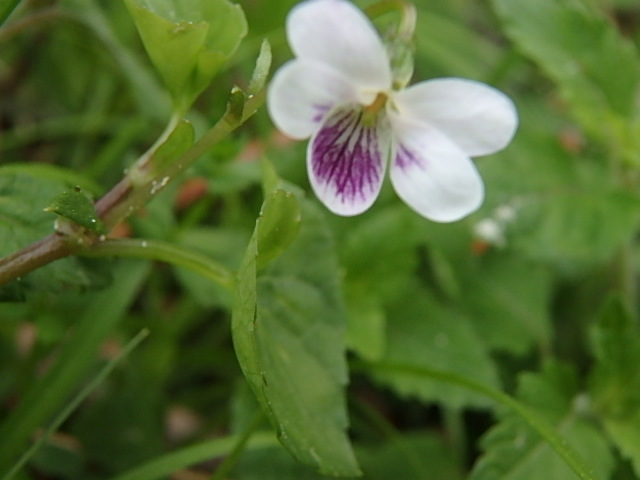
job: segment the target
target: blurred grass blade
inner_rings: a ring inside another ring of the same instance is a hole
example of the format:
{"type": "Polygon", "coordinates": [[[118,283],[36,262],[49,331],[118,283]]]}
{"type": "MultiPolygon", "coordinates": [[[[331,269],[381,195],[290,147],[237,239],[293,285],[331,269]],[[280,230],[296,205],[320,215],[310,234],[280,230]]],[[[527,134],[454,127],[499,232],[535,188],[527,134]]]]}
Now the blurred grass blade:
{"type": "MultiPolygon", "coordinates": [[[[191,465],[223,456],[231,452],[239,442],[240,434],[209,441],[182,449],[168,454],[114,478],[111,480],[153,480],[166,477],[173,472],[183,469],[191,465]]],[[[253,435],[246,444],[246,449],[260,449],[279,445],[275,436],[272,432],[260,432],[253,435]]]]}
{"type": "Polygon", "coordinates": [[[114,273],[115,282],[111,287],[93,295],[85,295],[88,307],[83,315],[76,322],[75,334],[61,350],[57,361],[46,374],[29,388],[22,398],[20,403],[0,427],[0,471],[6,471],[13,465],[18,454],[25,446],[37,428],[47,421],[50,417],[69,397],[71,392],[76,389],[84,374],[94,363],[96,352],[132,303],[149,269],[148,263],[136,261],[121,263],[114,273]]]}
{"type": "Polygon", "coordinates": [[[107,363],[88,385],[81,390],[75,397],[60,413],[32,446],[31,448],[26,451],[15,465],[6,475],[2,477],[2,480],[10,480],[31,458],[35,453],[51,436],[71,415],[90,394],[98,387],[120,362],[126,358],[149,334],[149,330],[145,329],[137,334],[132,340],[127,343],[117,356],[107,363]]]}
{"type": "Polygon", "coordinates": [[[10,15],[20,2],[20,0],[2,0],[0,3],[0,25],[2,25],[10,15]]]}

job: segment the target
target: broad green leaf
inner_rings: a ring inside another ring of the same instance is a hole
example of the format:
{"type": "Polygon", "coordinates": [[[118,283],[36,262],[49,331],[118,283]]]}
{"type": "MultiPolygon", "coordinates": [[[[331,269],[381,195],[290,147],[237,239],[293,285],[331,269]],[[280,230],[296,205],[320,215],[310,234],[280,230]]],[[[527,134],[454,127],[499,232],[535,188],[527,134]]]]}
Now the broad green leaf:
{"type": "Polygon", "coordinates": [[[134,19],[148,54],[170,91],[178,108],[185,111],[208,84],[236,49],[247,31],[247,24],[241,7],[224,0],[125,0],[134,19]]]}
{"type": "Polygon", "coordinates": [[[605,306],[600,315],[592,334],[595,355],[597,362],[590,376],[590,391],[593,398],[594,408],[600,416],[609,436],[625,456],[632,460],[636,473],[640,476],[640,330],[637,323],[620,298],[613,298],[605,306]]]}
{"type": "MultiPolygon", "coordinates": [[[[613,469],[613,459],[608,443],[602,434],[592,422],[583,406],[586,399],[577,390],[577,379],[574,370],[558,365],[550,364],[540,373],[526,373],[521,376],[517,398],[555,426],[570,445],[586,460],[592,469],[593,477],[600,479],[608,478],[613,469]]],[[[577,478],[576,476],[556,452],[524,423],[521,417],[510,411],[483,437],[482,444],[484,454],[477,463],[469,480],[485,480],[506,479],[512,480],[565,479],[577,478]]]]}
{"type": "MultiPolygon", "coordinates": [[[[321,215],[307,203],[303,203],[301,230],[295,241],[258,276],[257,264],[261,263],[261,239],[268,241],[266,255],[271,259],[285,244],[278,246],[276,231],[291,232],[288,222],[298,220],[292,201],[286,199],[290,194],[278,189],[267,198],[238,276],[232,323],[233,340],[240,365],[256,397],[276,428],[281,442],[299,461],[312,466],[326,474],[352,476],[359,472],[346,432],[348,422],[343,389],[347,381],[344,338],[345,314],[340,298],[338,268],[330,235],[321,215]],[[272,204],[288,209],[290,215],[285,215],[272,204]],[[285,220],[283,226],[276,219],[285,220]]],[[[291,239],[286,233],[282,238],[285,242],[291,239]]]]}
{"type": "Polygon", "coordinates": [[[405,396],[415,396],[426,401],[437,401],[452,407],[488,406],[487,398],[453,384],[416,376],[411,369],[418,367],[423,367],[470,378],[492,388],[498,388],[497,372],[484,343],[469,322],[463,315],[441,305],[435,300],[423,286],[416,284],[406,290],[405,295],[397,299],[396,303],[387,309],[387,343],[385,353],[380,362],[383,366],[389,364],[394,366],[393,371],[382,370],[377,371],[373,365],[374,378],[405,396]],[[406,373],[401,372],[403,365],[407,367],[406,373]]]}
{"type": "Polygon", "coordinates": [[[495,8],[502,20],[508,35],[524,52],[540,65],[551,78],[557,83],[561,93],[568,102],[576,116],[590,133],[604,141],[621,143],[638,140],[628,138],[635,129],[637,137],[638,120],[635,100],[640,84],[640,59],[631,42],[623,38],[609,19],[591,3],[578,0],[492,0],[495,8]]]}
{"type": "Polygon", "coordinates": [[[103,233],[104,229],[103,223],[98,216],[92,199],[78,186],[73,189],[62,193],[54,198],[49,206],[45,208],[45,212],[51,212],[69,219],[78,224],[96,233],[103,233]]]}

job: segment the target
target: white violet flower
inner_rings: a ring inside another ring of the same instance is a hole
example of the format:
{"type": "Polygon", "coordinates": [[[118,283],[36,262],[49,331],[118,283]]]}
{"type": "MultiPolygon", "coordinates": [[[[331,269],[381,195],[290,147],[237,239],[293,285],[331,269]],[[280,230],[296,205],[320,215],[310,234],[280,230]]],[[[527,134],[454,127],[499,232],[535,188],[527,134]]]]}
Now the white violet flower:
{"type": "Polygon", "coordinates": [[[398,195],[415,211],[426,218],[441,222],[455,221],[475,211],[481,205],[484,195],[483,183],[470,157],[490,154],[504,148],[512,138],[517,126],[517,113],[511,100],[498,90],[478,82],[455,78],[435,79],[419,83],[402,90],[394,91],[390,61],[380,36],[365,15],[347,0],[307,0],[293,8],[288,17],[286,26],[289,43],[296,58],[283,65],[275,75],[269,88],[267,101],[270,114],[277,127],[293,139],[311,138],[307,152],[308,173],[312,187],[319,199],[334,213],[346,216],[361,214],[372,205],[380,191],[388,162],[391,182],[398,195]]]}

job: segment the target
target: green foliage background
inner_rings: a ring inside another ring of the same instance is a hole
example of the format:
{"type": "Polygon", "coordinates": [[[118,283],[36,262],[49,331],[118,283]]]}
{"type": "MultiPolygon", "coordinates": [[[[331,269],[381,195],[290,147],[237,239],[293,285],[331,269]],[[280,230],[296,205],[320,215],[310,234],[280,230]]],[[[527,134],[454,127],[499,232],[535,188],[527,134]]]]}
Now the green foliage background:
{"type": "MultiPolygon", "coordinates": [[[[512,144],[500,153],[476,160],[486,184],[487,198],[482,210],[455,224],[434,224],[417,216],[398,200],[388,184],[371,210],[355,218],[332,217],[310,194],[304,160],[306,145],[283,138],[272,125],[264,109],[216,144],[188,169],[109,234],[132,239],[90,255],[65,257],[0,288],[0,479],[314,479],[360,475],[367,480],[526,480],[582,478],[622,480],[640,479],[640,332],[638,322],[638,232],[640,225],[640,5],[633,0],[415,0],[418,16],[414,81],[455,75],[486,82],[509,94],[519,110],[520,128],[512,144]],[[12,471],[22,454],[26,462],[12,471]]],[[[160,136],[169,118],[174,122],[150,158],[158,173],[187,150],[220,118],[240,120],[262,77],[250,81],[264,38],[270,40],[275,68],[290,57],[282,25],[294,0],[242,0],[236,8],[222,1],[189,0],[189,15],[205,3],[205,15],[185,18],[189,44],[171,43],[173,32],[144,8],[152,0],[27,0],[0,5],[0,20],[18,5],[0,28],[0,256],[7,255],[53,232],[55,222],[76,222],[94,235],[102,234],[90,202],[108,192],[160,136]],[[208,30],[207,15],[226,19],[222,41],[208,30]]],[[[382,30],[394,18],[391,14],[377,22],[382,30]]]]}

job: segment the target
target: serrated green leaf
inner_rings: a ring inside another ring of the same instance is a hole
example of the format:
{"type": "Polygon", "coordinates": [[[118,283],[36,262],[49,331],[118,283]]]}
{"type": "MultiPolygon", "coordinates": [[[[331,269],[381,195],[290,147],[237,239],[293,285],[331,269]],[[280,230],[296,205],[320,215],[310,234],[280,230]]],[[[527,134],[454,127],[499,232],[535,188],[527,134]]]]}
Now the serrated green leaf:
{"type": "Polygon", "coordinates": [[[414,375],[410,369],[417,367],[424,367],[473,379],[491,388],[498,388],[498,378],[494,364],[488,353],[485,345],[464,316],[441,305],[420,285],[416,284],[406,290],[405,296],[399,297],[394,305],[390,306],[387,312],[387,344],[385,354],[379,363],[396,365],[393,372],[384,371],[374,372],[375,379],[394,389],[398,393],[407,396],[415,396],[426,401],[439,401],[451,407],[487,406],[489,402],[487,398],[456,385],[414,375]],[[400,372],[402,365],[407,367],[407,373],[400,372]]]}
{"type": "Polygon", "coordinates": [[[517,45],[529,56],[535,60],[558,85],[562,94],[569,103],[575,115],[588,131],[598,138],[609,142],[611,135],[621,142],[628,135],[629,121],[637,115],[635,99],[640,85],[640,60],[633,44],[622,37],[612,22],[592,4],[578,0],[493,0],[494,5],[505,26],[506,32],[517,45]]]}
{"type": "Polygon", "coordinates": [[[78,224],[96,233],[100,234],[104,232],[104,226],[95,209],[94,202],[80,187],[75,187],[74,189],[64,192],[53,199],[48,207],[44,208],[46,212],[51,212],[69,219],[78,224]]]}
{"type": "Polygon", "coordinates": [[[235,50],[247,31],[246,20],[240,6],[231,3],[226,0],[126,0],[147,51],[154,65],[164,80],[179,108],[186,109],[208,84],[235,50]]]}
{"type": "MultiPolygon", "coordinates": [[[[338,288],[338,267],[329,233],[321,214],[305,201],[302,206],[303,221],[299,235],[294,242],[257,277],[257,264],[261,262],[261,239],[276,239],[275,232],[278,226],[279,209],[266,206],[246,253],[238,278],[232,325],[233,340],[240,365],[255,395],[277,429],[281,443],[300,461],[316,468],[325,474],[351,476],[359,474],[358,467],[345,431],[348,423],[343,388],[347,380],[344,338],[345,315],[338,288]]],[[[281,201],[290,202],[280,193],[281,201]]]]}
{"type": "MultiPolygon", "coordinates": [[[[569,368],[555,364],[548,364],[542,373],[526,373],[521,376],[518,394],[518,398],[535,412],[557,427],[558,431],[575,450],[584,458],[588,460],[594,478],[604,479],[609,477],[613,469],[613,458],[608,444],[603,435],[591,421],[586,412],[581,411],[581,395],[576,391],[577,379],[575,372],[569,368]]],[[[510,411],[483,437],[482,444],[484,454],[477,463],[469,480],[493,480],[498,479],[521,480],[537,480],[542,478],[565,479],[576,478],[576,476],[556,452],[517,415],[510,411]]]]}
{"type": "Polygon", "coordinates": [[[633,463],[636,474],[640,474],[640,330],[635,320],[620,298],[615,297],[609,300],[601,312],[592,334],[594,351],[597,362],[590,376],[590,392],[593,398],[594,408],[599,414],[609,436],[624,455],[628,457],[633,463]]]}

